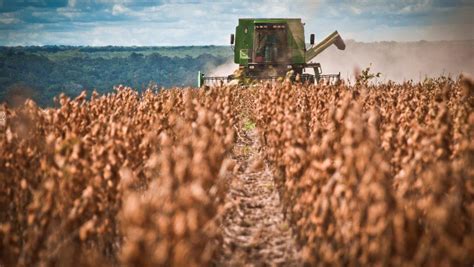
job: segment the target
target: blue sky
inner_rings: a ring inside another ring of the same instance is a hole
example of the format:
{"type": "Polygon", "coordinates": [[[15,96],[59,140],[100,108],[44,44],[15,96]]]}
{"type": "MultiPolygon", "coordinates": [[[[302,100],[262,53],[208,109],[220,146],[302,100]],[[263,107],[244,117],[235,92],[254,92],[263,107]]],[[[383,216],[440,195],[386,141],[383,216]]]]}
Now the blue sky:
{"type": "Polygon", "coordinates": [[[474,39],[474,0],[402,0],[398,1],[380,0],[291,0],[259,0],[219,1],[190,0],[0,0],[0,45],[98,45],[204,45],[208,44],[223,45],[228,43],[230,33],[234,31],[239,17],[301,17],[306,24],[305,28],[306,34],[315,33],[317,39],[321,39],[334,30],[338,30],[345,39],[354,39],[360,41],[378,41],[457,40],[474,39]]]}

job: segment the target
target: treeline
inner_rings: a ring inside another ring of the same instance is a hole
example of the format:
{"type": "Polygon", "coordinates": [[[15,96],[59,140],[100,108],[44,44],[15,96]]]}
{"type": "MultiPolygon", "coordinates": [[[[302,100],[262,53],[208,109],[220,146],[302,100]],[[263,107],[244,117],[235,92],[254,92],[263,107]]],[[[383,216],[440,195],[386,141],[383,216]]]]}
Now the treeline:
{"type": "MultiPolygon", "coordinates": [[[[123,84],[140,90],[147,87],[151,82],[159,87],[186,86],[195,86],[198,70],[206,71],[225,62],[229,58],[221,56],[215,56],[207,53],[194,57],[188,55],[183,57],[175,57],[164,56],[158,53],[144,54],[132,52],[127,57],[114,57],[110,58],[82,56],[66,57],[53,60],[44,55],[34,53],[17,48],[2,48],[0,56],[0,102],[11,104],[26,97],[34,99],[39,105],[48,106],[53,104],[53,97],[58,95],[62,92],[72,97],[77,95],[84,90],[90,91],[95,90],[102,93],[111,91],[115,85],[123,84]]],[[[51,47],[52,51],[63,48],[59,47],[51,47]]]]}
{"type": "Polygon", "coordinates": [[[38,53],[42,52],[51,53],[71,51],[77,51],[90,53],[97,52],[139,52],[150,51],[155,52],[178,51],[195,51],[199,49],[205,49],[210,51],[208,52],[212,54],[212,53],[218,50],[230,50],[225,46],[205,45],[207,46],[163,46],[161,47],[153,46],[83,46],[52,45],[46,45],[44,46],[18,46],[12,47],[0,46],[0,54],[11,54],[34,53],[38,53]]]}

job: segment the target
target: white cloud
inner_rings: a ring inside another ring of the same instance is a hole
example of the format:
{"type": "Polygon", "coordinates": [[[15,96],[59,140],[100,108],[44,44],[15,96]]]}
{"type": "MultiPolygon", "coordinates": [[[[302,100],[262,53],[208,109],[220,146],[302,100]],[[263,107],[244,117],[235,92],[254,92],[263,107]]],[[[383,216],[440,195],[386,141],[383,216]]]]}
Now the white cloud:
{"type": "Polygon", "coordinates": [[[353,6],[350,8],[353,14],[358,15],[362,14],[362,13],[361,9],[353,6]]]}
{"type": "Polygon", "coordinates": [[[0,17],[0,23],[3,24],[14,24],[22,22],[19,19],[15,18],[4,17],[0,17]]]}
{"type": "Polygon", "coordinates": [[[68,6],[71,7],[75,7],[77,3],[77,0],[68,0],[68,6]]]}
{"type": "Polygon", "coordinates": [[[428,12],[433,9],[432,2],[431,0],[426,0],[422,1],[418,1],[414,2],[411,1],[402,7],[400,11],[397,13],[404,14],[415,14],[419,13],[428,12]]]}
{"type": "Polygon", "coordinates": [[[114,16],[117,15],[123,14],[129,11],[130,10],[123,5],[121,4],[115,4],[112,9],[112,13],[114,16]]]}
{"type": "Polygon", "coordinates": [[[63,8],[57,8],[56,10],[58,14],[68,18],[71,19],[77,18],[81,16],[81,12],[74,8],[67,7],[63,8]]]}
{"type": "Polygon", "coordinates": [[[0,24],[5,24],[5,25],[21,23],[22,21],[19,19],[15,17],[14,13],[0,13],[0,24]]]}

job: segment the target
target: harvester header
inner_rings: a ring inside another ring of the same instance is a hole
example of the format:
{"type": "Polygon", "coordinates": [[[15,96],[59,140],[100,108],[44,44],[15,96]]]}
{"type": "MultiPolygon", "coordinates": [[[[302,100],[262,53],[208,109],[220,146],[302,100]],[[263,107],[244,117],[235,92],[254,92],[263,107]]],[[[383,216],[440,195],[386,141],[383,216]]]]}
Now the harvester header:
{"type": "Polygon", "coordinates": [[[333,44],[340,50],[345,50],[345,44],[337,30],[315,46],[314,34],[310,34],[310,48],[306,49],[304,29],[304,25],[299,18],[246,18],[244,19],[239,19],[239,23],[236,28],[235,35],[231,34],[230,42],[234,51],[234,62],[239,65],[239,69],[233,74],[226,77],[206,77],[199,72],[198,79],[198,85],[209,84],[219,81],[230,81],[236,79],[240,81],[244,79],[261,80],[276,79],[280,77],[289,77],[293,80],[298,79],[302,81],[318,82],[322,79],[331,80],[340,80],[340,74],[331,74],[323,75],[320,64],[310,62],[320,53],[333,44]],[[305,73],[306,68],[313,68],[314,74],[305,73]]]}

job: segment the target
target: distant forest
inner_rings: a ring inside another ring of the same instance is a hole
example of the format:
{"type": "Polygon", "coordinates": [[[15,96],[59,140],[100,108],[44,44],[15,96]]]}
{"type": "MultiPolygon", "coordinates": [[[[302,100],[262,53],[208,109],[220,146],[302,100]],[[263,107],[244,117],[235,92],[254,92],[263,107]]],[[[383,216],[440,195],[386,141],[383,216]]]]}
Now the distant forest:
{"type": "Polygon", "coordinates": [[[42,46],[38,47],[0,47],[0,102],[12,104],[18,99],[33,98],[40,106],[49,106],[53,104],[53,98],[63,92],[72,97],[77,95],[84,90],[104,93],[112,91],[113,87],[120,84],[131,86],[136,89],[141,90],[153,84],[159,87],[188,86],[196,86],[197,71],[208,71],[226,62],[232,55],[231,47],[217,46],[182,47],[117,47],[113,46],[101,47],[42,46]]]}

